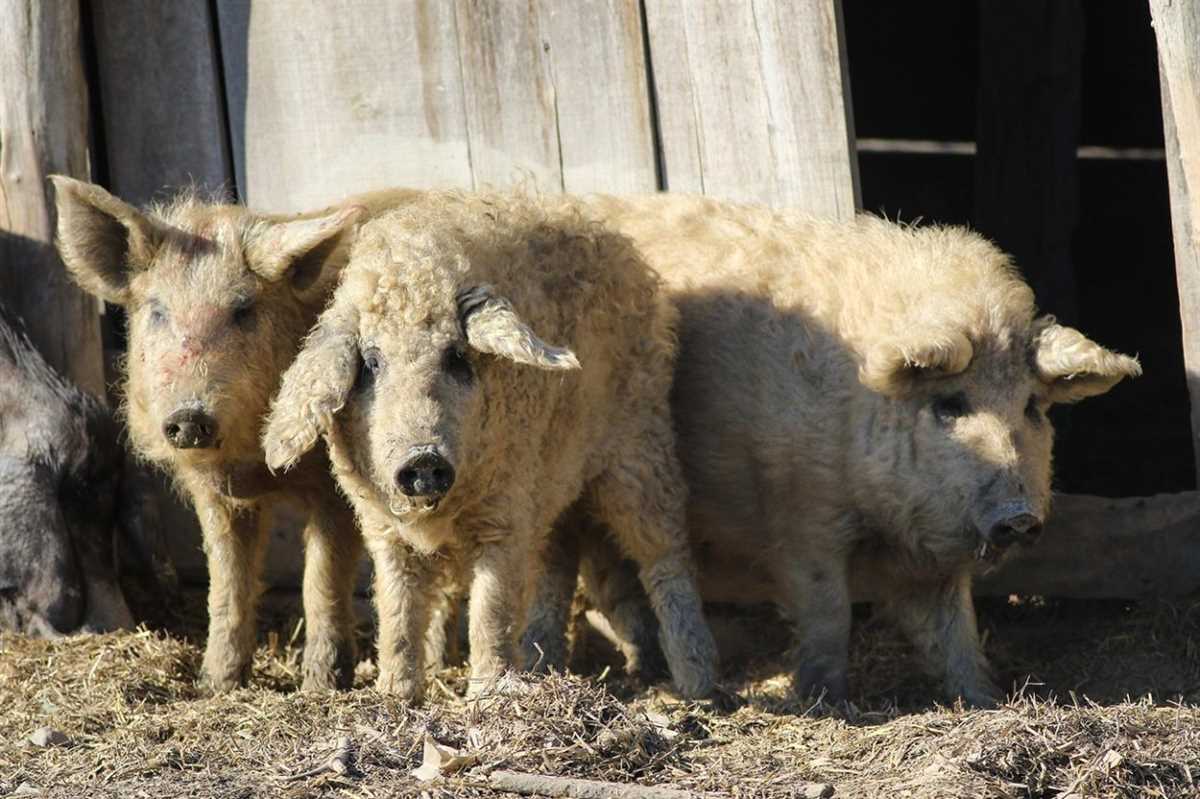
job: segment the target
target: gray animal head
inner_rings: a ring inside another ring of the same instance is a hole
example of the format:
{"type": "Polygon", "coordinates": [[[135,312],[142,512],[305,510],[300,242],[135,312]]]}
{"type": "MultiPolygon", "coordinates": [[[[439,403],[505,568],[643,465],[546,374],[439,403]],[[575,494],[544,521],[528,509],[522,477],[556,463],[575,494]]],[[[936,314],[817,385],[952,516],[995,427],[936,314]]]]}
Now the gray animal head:
{"type": "Polygon", "coordinates": [[[127,309],[129,338],[125,399],[131,436],[139,453],[161,463],[204,463],[259,459],[258,427],[279,377],[325,298],[337,272],[325,266],[364,209],[353,205],[317,216],[280,219],[257,215],[241,207],[202,202],[188,195],[145,213],[132,207],[97,186],[55,176],[59,249],[73,278],[88,292],[127,309]]]}
{"type": "Polygon", "coordinates": [[[974,541],[976,556],[986,565],[994,564],[1013,544],[1030,544],[1039,536],[1050,506],[1053,429],[1046,412],[1054,403],[1070,403],[1108,391],[1122,379],[1142,373],[1136,359],[1107,350],[1071,328],[1057,324],[1052,317],[1033,318],[1031,292],[1006,268],[995,275],[1008,285],[990,295],[987,286],[976,287],[986,311],[979,325],[911,325],[903,334],[874,348],[859,372],[865,384],[896,402],[902,417],[911,421],[909,473],[890,475],[889,484],[902,490],[908,526],[945,532],[944,539],[951,548],[963,540],[974,541]]]}
{"type": "Polygon", "coordinates": [[[324,434],[331,434],[331,455],[341,470],[339,477],[351,497],[387,509],[393,518],[406,522],[453,511],[458,486],[472,483],[473,464],[483,455],[487,425],[501,422],[507,409],[488,403],[489,388],[514,362],[544,370],[576,369],[580,366],[571,351],[542,342],[505,297],[493,287],[475,282],[467,255],[453,236],[379,227],[383,221],[367,224],[354,248],[344,281],[284,379],[263,439],[269,467],[288,468],[324,434]]]}
{"type": "Polygon", "coordinates": [[[117,427],[106,407],[52,370],[17,326],[17,321],[0,308],[0,629],[13,629],[49,636],[78,630],[131,626],[131,619],[115,579],[113,535],[122,461],[117,427]]]}

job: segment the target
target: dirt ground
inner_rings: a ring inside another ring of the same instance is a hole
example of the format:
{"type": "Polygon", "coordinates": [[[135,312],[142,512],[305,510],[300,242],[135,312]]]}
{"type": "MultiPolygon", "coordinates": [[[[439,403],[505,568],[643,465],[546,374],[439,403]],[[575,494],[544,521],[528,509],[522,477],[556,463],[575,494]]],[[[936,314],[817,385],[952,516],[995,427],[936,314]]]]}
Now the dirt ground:
{"type": "Polygon", "coordinates": [[[736,615],[723,608],[714,613],[719,637],[765,642],[757,651],[739,648],[726,661],[726,686],[742,698],[738,708],[675,701],[664,688],[629,685],[602,642],[591,636],[580,644],[575,674],[528,681],[521,690],[471,705],[461,700],[464,672],[452,668],[437,676],[425,706],[411,708],[370,690],[371,665],[360,665],[360,688],[348,693],[315,695],[297,693],[299,657],[295,617],[267,617],[250,687],[225,696],[206,698],[195,689],[203,618],[193,605],[137,632],[45,642],[0,634],[0,796],[101,797],[476,797],[507,795],[490,787],[502,770],[657,786],[727,797],[790,797],[825,783],[840,797],[1200,797],[1200,599],[1176,603],[1062,602],[987,602],[980,605],[988,652],[1015,694],[999,710],[971,711],[933,704],[934,684],[913,673],[912,652],[883,624],[860,612],[853,647],[851,708],[838,712],[799,703],[787,695],[778,625],[767,611],[736,615]],[[450,748],[431,760],[433,781],[420,781],[410,773],[424,762],[429,740],[450,748]],[[59,732],[66,740],[41,747],[30,740],[41,727],[59,732]]]}

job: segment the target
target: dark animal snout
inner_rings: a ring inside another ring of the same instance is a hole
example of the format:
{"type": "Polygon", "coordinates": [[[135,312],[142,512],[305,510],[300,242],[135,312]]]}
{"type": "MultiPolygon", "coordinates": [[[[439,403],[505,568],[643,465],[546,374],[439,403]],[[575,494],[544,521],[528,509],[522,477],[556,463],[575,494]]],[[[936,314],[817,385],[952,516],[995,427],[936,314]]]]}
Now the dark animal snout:
{"type": "Polygon", "coordinates": [[[1021,513],[1016,515],[1000,520],[993,525],[988,534],[988,539],[991,544],[1002,549],[1015,544],[1031,544],[1040,536],[1042,529],[1042,520],[1030,513],[1021,513]]]}
{"type": "Polygon", "coordinates": [[[396,471],[396,485],[405,496],[415,497],[440,498],[446,494],[454,483],[455,471],[453,467],[445,457],[436,451],[425,450],[415,454],[396,471]]]}
{"type": "Polygon", "coordinates": [[[166,418],[163,427],[163,433],[171,445],[179,449],[203,449],[212,448],[216,445],[218,427],[217,422],[213,417],[197,409],[188,408],[176,411],[166,418]]]}

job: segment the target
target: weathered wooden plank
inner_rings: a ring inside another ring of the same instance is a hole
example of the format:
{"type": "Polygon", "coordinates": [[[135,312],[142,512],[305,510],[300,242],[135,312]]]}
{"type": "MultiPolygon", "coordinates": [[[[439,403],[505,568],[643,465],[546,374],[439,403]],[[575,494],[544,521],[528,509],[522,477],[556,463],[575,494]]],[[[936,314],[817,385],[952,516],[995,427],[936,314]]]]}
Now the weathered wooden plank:
{"type": "Polygon", "coordinates": [[[232,194],[232,171],[229,155],[214,23],[207,3],[164,3],[157,0],[108,0],[90,5],[93,20],[109,188],[128,201],[140,204],[190,186],[205,192],[232,194]]]}
{"type": "Polygon", "coordinates": [[[641,12],[637,0],[586,0],[568,5],[549,0],[521,3],[493,0],[457,0],[458,39],[475,185],[504,185],[530,179],[542,190],[629,192],[655,190],[657,183],[647,78],[641,34],[641,12]]]}
{"type": "Polygon", "coordinates": [[[575,193],[601,192],[620,193],[654,192],[658,187],[653,125],[651,118],[648,75],[642,36],[642,18],[639,0],[588,0],[567,4],[549,0],[541,0],[539,11],[547,32],[564,191],[575,193]]]}
{"type": "Polygon", "coordinates": [[[497,0],[458,0],[455,4],[471,164],[475,185],[503,186],[531,178],[542,190],[561,191],[562,175],[555,104],[556,98],[547,52],[548,40],[535,4],[497,0]]]}
{"type": "Polygon", "coordinates": [[[1200,1],[1149,0],[1158,46],[1164,129],[1178,289],[1182,322],[1184,359],[1191,405],[1191,419],[1197,476],[1200,476],[1200,47],[1200,1]]]}
{"type": "Polygon", "coordinates": [[[472,186],[453,5],[435,0],[304,3],[216,0],[235,173],[241,197],[251,205],[276,212],[321,207],[340,195],[393,186],[472,186]]]}
{"type": "Polygon", "coordinates": [[[1078,148],[1082,105],[1083,8],[1079,0],[1029,0],[1016,4],[1000,0],[986,0],[979,5],[980,65],[974,226],[1014,256],[1035,291],[1039,305],[1069,324],[1078,324],[1077,292],[1070,246],[1079,215],[1078,148]]]}
{"type": "Polygon", "coordinates": [[[47,176],[54,172],[89,178],[88,144],[89,126],[87,92],[81,56],[80,21],[77,4],[51,0],[0,4],[0,299],[24,319],[31,339],[47,360],[82,387],[103,398],[105,385],[97,303],[73,286],[52,245],[56,214],[47,176]]]}
{"type": "Polygon", "coordinates": [[[645,3],[662,150],[664,188],[805,209],[817,214],[847,219],[858,207],[857,173],[839,0],[804,0],[795,3],[767,0],[733,3],[722,0],[649,0],[645,3]]]}

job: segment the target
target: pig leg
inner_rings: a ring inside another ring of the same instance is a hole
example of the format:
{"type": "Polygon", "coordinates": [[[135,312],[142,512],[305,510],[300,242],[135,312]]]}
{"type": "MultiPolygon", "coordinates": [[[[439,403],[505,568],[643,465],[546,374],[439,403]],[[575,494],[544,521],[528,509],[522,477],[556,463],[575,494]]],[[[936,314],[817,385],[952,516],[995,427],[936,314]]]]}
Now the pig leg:
{"type": "Polygon", "coordinates": [[[306,631],[302,691],[352,688],[356,663],[355,626],[353,598],[358,562],[362,553],[362,540],[352,511],[339,496],[331,496],[329,501],[311,509],[305,532],[306,543],[303,591],[306,631]]]}
{"type": "Polygon", "coordinates": [[[533,548],[509,532],[496,534],[498,539],[481,545],[473,569],[468,613],[471,674],[467,697],[474,697],[493,689],[506,670],[518,663],[517,656],[518,638],[525,626],[525,618],[531,596],[533,576],[529,574],[533,548]]]}
{"type": "Polygon", "coordinates": [[[714,689],[717,655],[715,642],[704,618],[684,526],[686,490],[674,449],[669,419],[663,423],[647,431],[640,440],[641,448],[614,459],[614,466],[597,478],[591,489],[597,521],[608,526],[619,545],[638,564],[639,576],[659,624],[660,642],[676,688],[685,698],[707,697],[714,689]]]}
{"type": "Polygon", "coordinates": [[[895,592],[886,608],[910,638],[922,655],[930,673],[942,679],[947,697],[962,697],[967,704],[983,707],[993,707],[1001,694],[990,678],[988,665],[979,641],[971,591],[971,574],[967,572],[951,577],[941,584],[912,586],[895,592]]]}
{"type": "Polygon", "coordinates": [[[208,596],[209,628],[202,668],[202,682],[210,691],[223,692],[243,685],[248,677],[256,641],[256,605],[261,590],[260,577],[268,530],[265,514],[256,506],[234,510],[213,497],[203,501],[196,497],[196,506],[201,523],[210,581],[208,596]]]}
{"type": "Polygon", "coordinates": [[[411,551],[402,544],[385,540],[369,540],[368,544],[374,564],[374,590],[378,621],[378,675],[375,688],[384,693],[395,694],[410,702],[419,702],[423,697],[425,685],[425,641],[431,619],[431,598],[438,584],[438,566],[429,559],[411,551]]]}
{"type": "Polygon", "coordinates": [[[799,519],[782,510],[794,506],[789,502],[779,502],[780,513],[767,521],[778,530],[769,540],[784,542],[781,548],[765,560],[780,591],[779,599],[782,613],[794,624],[795,638],[790,658],[793,665],[793,689],[797,696],[804,698],[823,696],[826,701],[834,704],[846,701],[849,639],[851,628],[851,596],[849,584],[847,544],[853,537],[853,526],[842,520],[813,510],[799,519]]]}
{"type": "Polygon", "coordinates": [[[584,593],[589,603],[602,614],[611,634],[610,638],[625,657],[627,673],[642,681],[651,682],[667,674],[668,668],[658,642],[659,626],[638,576],[636,565],[625,559],[604,530],[598,530],[582,540],[581,574],[584,593]]]}
{"type": "Polygon", "coordinates": [[[568,651],[566,634],[570,618],[570,612],[578,581],[579,559],[579,514],[569,511],[554,527],[543,555],[544,573],[534,586],[534,593],[520,647],[525,669],[543,672],[553,669],[562,670],[566,667],[568,651]]]}

